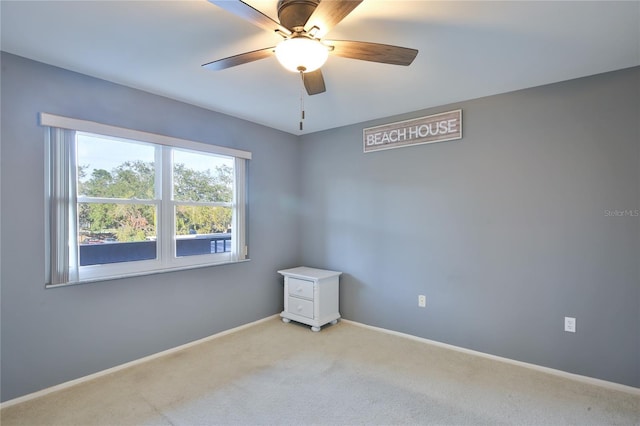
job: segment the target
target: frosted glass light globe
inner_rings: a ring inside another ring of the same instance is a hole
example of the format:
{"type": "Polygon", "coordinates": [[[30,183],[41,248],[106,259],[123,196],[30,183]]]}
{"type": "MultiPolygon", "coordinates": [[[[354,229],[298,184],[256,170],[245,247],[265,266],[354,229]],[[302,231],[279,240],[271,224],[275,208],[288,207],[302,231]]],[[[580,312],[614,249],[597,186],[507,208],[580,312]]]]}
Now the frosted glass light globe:
{"type": "Polygon", "coordinates": [[[284,40],[277,45],[275,51],[276,56],[281,65],[287,69],[294,72],[311,72],[320,68],[326,61],[328,57],[328,48],[316,40],[305,37],[295,37],[293,38],[284,40]]]}

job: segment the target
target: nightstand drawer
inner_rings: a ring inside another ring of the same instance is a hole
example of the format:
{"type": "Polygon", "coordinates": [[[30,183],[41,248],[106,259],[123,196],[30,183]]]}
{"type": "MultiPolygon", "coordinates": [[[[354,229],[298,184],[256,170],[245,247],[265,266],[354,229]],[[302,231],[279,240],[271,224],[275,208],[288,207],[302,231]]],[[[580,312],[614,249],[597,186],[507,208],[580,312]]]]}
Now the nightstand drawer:
{"type": "Polygon", "coordinates": [[[313,299],[314,283],[311,281],[303,280],[296,278],[288,277],[288,287],[289,295],[293,296],[306,298],[309,299],[313,299]]]}
{"type": "Polygon", "coordinates": [[[313,302],[308,300],[298,298],[289,296],[288,299],[288,312],[309,318],[313,318],[313,302]]]}

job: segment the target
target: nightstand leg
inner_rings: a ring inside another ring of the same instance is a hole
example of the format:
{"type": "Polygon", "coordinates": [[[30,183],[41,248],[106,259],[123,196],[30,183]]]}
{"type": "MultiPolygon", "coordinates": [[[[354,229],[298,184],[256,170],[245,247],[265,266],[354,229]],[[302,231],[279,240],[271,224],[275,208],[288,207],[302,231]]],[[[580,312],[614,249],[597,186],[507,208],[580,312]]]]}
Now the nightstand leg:
{"type": "Polygon", "coordinates": [[[321,328],[316,326],[312,326],[311,329],[314,332],[318,332],[322,329],[321,328]]]}
{"type": "Polygon", "coordinates": [[[332,321],[331,320],[330,324],[333,325],[337,324],[338,320],[337,319],[332,321]]]}
{"type": "Polygon", "coordinates": [[[284,318],[283,316],[282,321],[285,323],[289,323],[291,320],[288,318],[284,318]]]}

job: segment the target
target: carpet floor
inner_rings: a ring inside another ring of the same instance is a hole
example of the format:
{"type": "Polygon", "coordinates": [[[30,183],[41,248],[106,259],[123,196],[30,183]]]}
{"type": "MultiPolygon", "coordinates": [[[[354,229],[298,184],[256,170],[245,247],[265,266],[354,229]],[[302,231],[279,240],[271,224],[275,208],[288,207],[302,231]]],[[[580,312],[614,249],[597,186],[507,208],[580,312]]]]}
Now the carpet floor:
{"type": "Polygon", "coordinates": [[[397,424],[498,425],[640,425],[640,395],[605,388],[563,378],[531,369],[459,352],[343,322],[313,334],[307,327],[273,318],[244,329],[144,363],[28,401],[3,408],[0,414],[1,426],[24,425],[263,425],[393,425],[397,424]]]}

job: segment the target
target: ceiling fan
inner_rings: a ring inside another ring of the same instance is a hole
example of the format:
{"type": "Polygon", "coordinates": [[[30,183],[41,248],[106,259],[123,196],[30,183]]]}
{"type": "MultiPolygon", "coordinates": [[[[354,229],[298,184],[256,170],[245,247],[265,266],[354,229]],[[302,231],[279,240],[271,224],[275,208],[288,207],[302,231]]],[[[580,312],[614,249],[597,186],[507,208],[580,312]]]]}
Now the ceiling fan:
{"type": "Polygon", "coordinates": [[[324,35],[340,22],[364,0],[278,0],[277,7],[279,23],[241,0],[208,0],[212,3],[270,32],[276,33],[284,39],[277,45],[217,60],[203,65],[207,69],[220,70],[262,59],[275,55],[281,64],[287,69],[301,74],[306,91],[310,95],[322,93],[326,90],[323,76],[320,68],[330,54],[353,59],[407,66],[411,64],[419,50],[390,45],[357,41],[331,40],[323,39],[324,35]]]}

